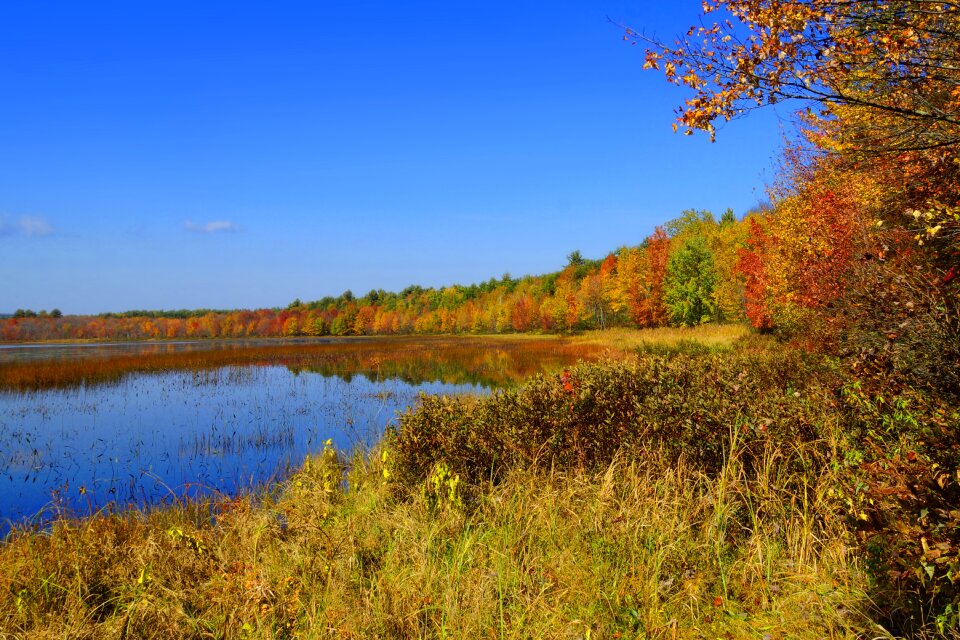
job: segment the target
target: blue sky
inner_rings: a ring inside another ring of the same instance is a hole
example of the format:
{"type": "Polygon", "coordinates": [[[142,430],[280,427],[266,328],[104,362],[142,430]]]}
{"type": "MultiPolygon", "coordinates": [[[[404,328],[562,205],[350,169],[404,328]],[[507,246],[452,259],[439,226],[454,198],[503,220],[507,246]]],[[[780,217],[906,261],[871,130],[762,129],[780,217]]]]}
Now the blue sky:
{"type": "Polygon", "coordinates": [[[688,208],[745,211],[764,198],[789,110],[760,112],[722,127],[717,142],[672,133],[673,111],[685,95],[654,72],[642,72],[643,50],[623,42],[613,19],[671,40],[699,18],[700,0],[536,2],[278,2],[123,2],[8,2],[0,10],[0,311],[61,308],[66,314],[137,309],[273,307],[341,292],[478,282],[508,272],[516,276],[557,270],[574,248],[595,259],[622,245],[637,244],[658,225],[688,208]]]}

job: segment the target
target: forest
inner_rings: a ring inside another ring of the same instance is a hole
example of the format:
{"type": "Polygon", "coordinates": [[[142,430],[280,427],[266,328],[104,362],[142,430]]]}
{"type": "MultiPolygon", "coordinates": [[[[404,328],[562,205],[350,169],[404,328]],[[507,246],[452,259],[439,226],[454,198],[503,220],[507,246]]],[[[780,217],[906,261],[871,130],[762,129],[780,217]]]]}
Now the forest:
{"type": "Polygon", "coordinates": [[[710,212],[690,210],[658,229],[638,246],[621,248],[600,260],[587,260],[574,250],[563,270],[545,275],[513,278],[508,275],[479,284],[427,288],[411,286],[398,293],[374,290],[359,298],[350,292],[305,303],[295,299],[286,309],[234,310],[131,311],[87,316],[64,316],[59,310],[47,311],[18,310],[4,322],[1,335],[4,341],[28,341],[58,339],[169,339],[301,336],[540,332],[552,333],[618,326],[653,327],[667,325],[692,325],[713,321],[738,321],[744,318],[743,294],[745,278],[739,266],[747,228],[729,209],[718,220],[710,212]]]}
{"type": "Polygon", "coordinates": [[[832,110],[830,119],[808,117],[805,135],[819,146],[794,147],[785,153],[780,179],[770,190],[771,202],[738,220],[730,209],[717,218],[709,211],[689,210],[658,228],[639,245],[622,247],[600,260],[589,260],[572,251],[563,270],[545,275],[494,279],[478,284],[428,288],[411,286],[398,293],[374,290],[359,298],[349,292],[306,303],[296,300],[285,309],[141,311],[81,316],[19,310],[0,324],[0,339],[10,342],[74,339],[123,340],[156,339],[537,332],[558,333],[613,327],[693,326],[705,323],[749,321],[754,328],[812,347],[853,353],[877,367],[901,367],[932,380],[939,365],[957,361],[960,208],[947,199],[957,182],[960,166],[944,147],[910,150],[896,155],[834,150],[830,132],[838,126],[832,110]],[[908,187],[892,178],[900,172],[911,177],[908,187]]]}
{"type": "Polygon", "coordinates": [[[342,637],[919,638],[960,637],[960,17],[960,4],[914,0],[703,0],[701,21],[672,43],[623,26],[624,43],[645,49],[644,66],[687,93],[674,126],[679,133],[721,136],[723,124],[759,108],[794,101],[798,133],[787,141],[767,204],[743,215],[687,210],[639,242],[592,261],[575,251],[556,273],[470,285],[369,292],[257,311],[131,312],[87,317],[19,311],[1,323],[3,341],[411,334],[562,333],[590,329],[750,323],[751,335],[729,346],[638,347],[631,356],[534,375],[523,385],[480,398],[428,397],[403,414],[377,447],[347,458],[327,445],[273,494],[60,525],[51,535],[27,531],[0,550],[13,598],[1,615],[27,633],[57,620],[123,637],[225,637],[342,637]],[[76,588],[52,590],[53,577],[76,588]]]}

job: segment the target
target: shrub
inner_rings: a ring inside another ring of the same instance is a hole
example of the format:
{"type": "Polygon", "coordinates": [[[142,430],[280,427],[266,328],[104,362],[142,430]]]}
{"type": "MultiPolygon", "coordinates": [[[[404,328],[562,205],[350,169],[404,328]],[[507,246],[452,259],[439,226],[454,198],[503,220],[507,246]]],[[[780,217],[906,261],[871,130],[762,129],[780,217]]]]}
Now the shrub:
{"type": "Polygon", "coordinates": [[[831,390],[837,383],[827,369],[797,351],[763,353],[678,355],[671,357],[647,355],[626,361],[579,365],[556,375],[538,375],[521,389],[502,391],[484,399],[422,397],[418,407],[401,416],[393,436],[401,469],[414,480],[420,481],[441,461],[468,483],[497,482],[510,468],[523,467],[594,469],[607,465],[619,451],[642,452],[655,444],[670,456],[715,469],[721,465],[733,435],[748,450],[758,451],[764,443],[775,442],[787,450],[794,444],[819,442],[828,417],[824,409],[837,405],[831,390]]]}
{"type": "Polygon", "coordinates": [[[899,634],[912,635],[932,626],[938,634],[960,631],[960,451],[960,415],[956,407],[914,389],[868,388],[855,381],[844,389],[843,397],[849,428],[845,436],[847,454],[844,459],[842,502],[874,583],[872,596],[886,625],[899,634]]]}

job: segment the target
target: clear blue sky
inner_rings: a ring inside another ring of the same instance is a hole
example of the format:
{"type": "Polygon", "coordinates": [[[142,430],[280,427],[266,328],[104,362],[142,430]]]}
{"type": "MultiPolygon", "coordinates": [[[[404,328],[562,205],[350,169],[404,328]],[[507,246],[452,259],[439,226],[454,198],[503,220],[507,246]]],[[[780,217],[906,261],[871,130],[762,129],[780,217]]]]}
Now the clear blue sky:
{"type": "Polygon", "coordinates": [[[341,292],[478,282],[508,272],[515,276],[557,270],[575,248],[591,259],[643,240],[656,226],[688,208],[745,211],[764,198],[781,139],[780,113],[762,111],[723,127],[716,142],[672,133],[673,110],[685,95],[654,72],[642,72],[643,50],[625,43],[608,17],[670,39],[698,19],[700,1],[455,2],[377,2],[361,0],[262,3],[185,1],[37,2],[0,3],[0,311],[61,308],[66,314],[136,309],[273,307],[341,292]]]}

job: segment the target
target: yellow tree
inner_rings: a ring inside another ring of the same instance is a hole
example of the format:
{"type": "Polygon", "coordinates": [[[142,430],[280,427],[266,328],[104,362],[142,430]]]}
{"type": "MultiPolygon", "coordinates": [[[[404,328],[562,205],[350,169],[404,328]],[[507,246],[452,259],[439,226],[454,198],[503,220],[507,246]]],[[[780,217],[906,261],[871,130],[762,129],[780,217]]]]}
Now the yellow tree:
{"type": "Polygon", "coordinates": [[[723,216],[711,239],[711,247],[714,257],[714,264],[717,278],[713,294],[715,305],[724,321],[739,321],[744,319],[744,277],[737,268],[739,252],[746,244],[746,226],[737,222],[732,211],[728,210],[723,216]]]}
{"type": "Polygon", "coordinates": [[[646,294],[644,284],[646,280],[647,263],[645,250],[638,247],[624,247],[619,252],[616,272],[610,297],[610,306],[614,313],[624,315],[636,324],[640,324],[642,319],[637,316],[636,310],[640,308],[646,294]]]}

